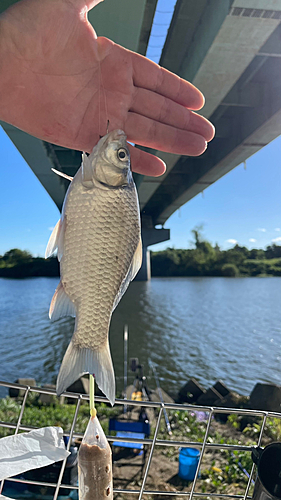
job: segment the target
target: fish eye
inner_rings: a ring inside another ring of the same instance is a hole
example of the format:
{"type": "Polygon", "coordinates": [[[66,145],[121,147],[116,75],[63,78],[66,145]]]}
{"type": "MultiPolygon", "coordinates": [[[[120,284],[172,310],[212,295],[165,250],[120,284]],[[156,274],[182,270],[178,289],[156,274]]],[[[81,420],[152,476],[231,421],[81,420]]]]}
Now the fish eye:
{"type": "Polygon", "coordinates": [[[117,155],[118,159],[122,161],[126,161],[128,158],[128,154],[126,150],[127,149],[121,148],[119,150],[118,148],[117,155]]]}

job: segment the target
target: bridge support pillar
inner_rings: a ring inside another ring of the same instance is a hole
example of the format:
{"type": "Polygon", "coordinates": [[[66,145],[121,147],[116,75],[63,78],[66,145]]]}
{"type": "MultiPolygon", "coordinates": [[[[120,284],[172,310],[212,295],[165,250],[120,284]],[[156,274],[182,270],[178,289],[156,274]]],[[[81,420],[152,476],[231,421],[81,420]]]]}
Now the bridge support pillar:
{"type": "Polygon", "coordinates": [[[150,250],[147,249],[147,247],[143,246],[143,250],[142,265],[136,277],[136,280],[141,281],[149,281],[151,278],[151,274],[150,255],[150,250]]]}
{"type": "Polygon", "coordinates": [[[150,280],[151,276],[150,255],[150,250],[148,250],[149,245],[150,246],[170,239],[170,229],[155,229],[152,224],[148,224],[146,219],[142,218],[142,236],[143,252],[143,256],[142,265],[135,279],[139,281],[145,281],[150,280]]]}

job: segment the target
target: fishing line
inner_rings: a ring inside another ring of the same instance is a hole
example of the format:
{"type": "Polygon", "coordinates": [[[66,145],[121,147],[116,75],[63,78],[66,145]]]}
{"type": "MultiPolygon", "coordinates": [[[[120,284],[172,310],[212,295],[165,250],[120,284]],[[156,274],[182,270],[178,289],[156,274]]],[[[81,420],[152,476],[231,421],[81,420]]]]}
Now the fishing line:
{"type": "Polygon", "coordinates": [[[98,90],[99,109],[98,114],[99,118],[99,135],[101,138],[101,96],[100,92],[101,86],[101,70],[100,59],[99,62],[99,67],[98,78],[99,92],[98,90]]]}
{"type": "Polygon", "coordinates": [[[102,137],[101,130],[101,88],[103,93],[104,107],[105,111],[105,115],[107,122],[107,127],[106,134],[108,133],[109,123],[108,113],[107,102],[106,94],[105,89],[103,83],[102,73],[101,68],[101,64],[99,59],[99,133],[100,137],[102,137]]]}
{"type": "Polygon", "coordinates": [[[89,387],[90,405],[90,413],[91,417],[95,418],[97,413],[96,410],[94,402],[94,376],[91,374],[89,374],[89,387]]]}
{"type": "Polygon", "coordinates": [[[107,102],[105,89],[103,84],[102,73],[102,72],[100,73],[101,79],[101,84],[103,92],[104,98],[105,111],[105,115],[107,120],[107,132],[108,134],[109,120],[107,105],[107,102]]]}

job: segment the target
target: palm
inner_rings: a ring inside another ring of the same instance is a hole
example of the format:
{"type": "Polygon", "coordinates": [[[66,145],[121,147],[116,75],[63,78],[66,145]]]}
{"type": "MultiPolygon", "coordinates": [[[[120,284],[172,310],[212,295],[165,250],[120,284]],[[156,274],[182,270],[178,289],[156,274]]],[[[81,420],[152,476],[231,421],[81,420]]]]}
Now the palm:
{"type": "MultiPolygon", "coordinates": [[[[80,14],[79,1],[56,0],[56,11],[53,0],[23,0],[7,11],[3,16],[6,38],[10,53],[10,63],[14,70],[12,81],[17,105],[8,116],[7,121],[40,138],[70,148],[90,152],[100,136],[105,134],[109,119],[109,131],[120,127],[127,133],[128,140],[142,145],[180,154],[200,155],[205,150],[205,140],[211,140],[214,131],[207,121],[186,108],[199,109],[203,103],[202,95],[189,84],[172,75],[145,58],[123,48],[104,38],[97,38],[93,29],[80,14]]],[[[135,171],[159,176],[164,170],[160,160],[132,147],[132,166],[135,171]]]]}

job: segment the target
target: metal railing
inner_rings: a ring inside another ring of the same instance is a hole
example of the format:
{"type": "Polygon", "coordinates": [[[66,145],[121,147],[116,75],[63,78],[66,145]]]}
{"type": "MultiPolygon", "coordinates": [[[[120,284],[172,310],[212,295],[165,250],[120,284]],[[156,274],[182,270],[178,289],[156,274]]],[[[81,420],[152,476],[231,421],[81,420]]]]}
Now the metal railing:
{"type": "MultiPolygon", "coordinates": [[[[159,410],[154,433],[152,439],[141,439],[112,436],[107,436],[108,442],[117,441],[149,445],[150,449],[146,463],[140,489],[126,489],[114,488],[114,493],[133,494],[138,496],[138,500],[142,499],[144,495],[159,495],[177,497],[186,497],[190,500],[194,497],[207,498],[244,499],[248,497],[250,487],[253,481],[253,476],[255,465],[251,468],[244,494],[233,494],[206,492],[202,493],[195,490],[203,457],[206,450],[221,450],[251,452],[253,446],[208,442],[208,438],[212,419],[215,414],[232,414],[244,416],[261,417],[262,423],[256,441],[257,446],[261,445],[267,418],[277,418],[281,420],[281,413],[244,409],[175,404],[145,401],[137,401],[117,399],[115,405],[140,406],[159,410]],[[155,491],[145,489],[146,482],[154,451],[156,446],[166,446],[199,448],[201,451],[198,465],[193,483],[190,491],[155,491]],[[187,440],[157,439],[163,409],[170,410],[175,410],[192,412],[196,411],[205,412],[207,416],[206,428],[203,442],[194,442],[187,440]]],[[[15,435],[20,431],[32,431],[35,427],[23,425],[21,423],[24,412],[28,394],[32,392],[56,396],[55,390],[37,387],[33,387],[0,381],[0,386],[24,391],[21,409],[16,423],[0,422],[0,427],[15,429],[15,435]]],[[[77,486],[62,483],[67,458],[62,463],[57,483],[10,478],[10,481],[55,488],[53,500],[57,500],[60,489],[77,489],[77,486]]],[[[89,401],[89,396],[76,393],[64,392],[63,396],[76,400],[76,407],[71,426],[70,432],[64,432],[64,436],[69,436],[67,450],[69,450],[73,438],[82,438],[83,434],[74,432],[81,401],[89,401]]],[[[106,398],[95,396],[95,402],[108,402],[106,398]]]]}

